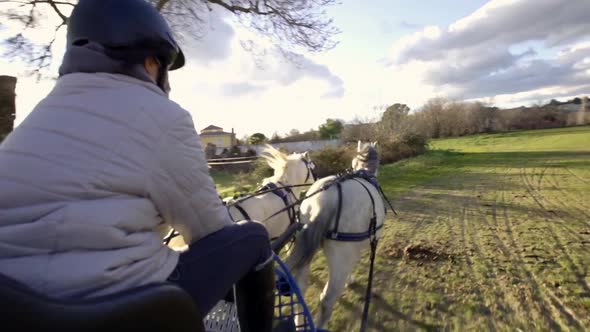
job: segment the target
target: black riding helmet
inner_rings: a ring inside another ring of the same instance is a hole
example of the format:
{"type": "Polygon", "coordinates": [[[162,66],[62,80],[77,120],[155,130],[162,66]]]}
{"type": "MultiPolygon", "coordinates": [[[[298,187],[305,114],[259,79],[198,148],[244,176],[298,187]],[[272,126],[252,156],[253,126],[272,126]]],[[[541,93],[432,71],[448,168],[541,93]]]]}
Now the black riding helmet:
{"type": "Polygon", "coordinates": [[[172,31],[162,15],[150,4],[144,0],[80,0],[69,18],[67,37],[67,47],[74,45],[82,45],[89,42],[95,42],[101,44],[105,49],[105,53],[112,58],[136,64],[143,63],[145,59],[150,56],[157,57],[164,67],[171,71],[180,68],[185,64],[185,59],[182,51],[172,36],[172,31]]]}

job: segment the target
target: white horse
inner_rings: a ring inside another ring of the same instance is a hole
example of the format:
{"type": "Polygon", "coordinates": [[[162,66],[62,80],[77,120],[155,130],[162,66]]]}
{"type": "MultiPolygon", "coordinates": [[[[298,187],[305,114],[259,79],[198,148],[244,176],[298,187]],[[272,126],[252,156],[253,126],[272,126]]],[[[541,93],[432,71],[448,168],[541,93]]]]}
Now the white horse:
{"type": "MultiPolygon", "coordinates": [[[[368,238],[360,241],[346,241],[334,240],[327,238],[327,233],[335,230],[339,196],[338,190],[335,184],[315,195],[312,194],[320,190],[337,177],[331,176],[319,180],[306,192],[309,197],[304,200],[300,209],[300,221],[306,225],[297,236],[293,250],[286,260],[286,264],[295,278],[303,294],[307,286],[310,264],[315,253],[322,247],[326,257],[329,269],[329,280],[326,284],[320,298],[319,316],[316,321],[317,328],[323,328],[329,320],[335,303],[339,298],[351,273],[360,259],[362,251],[370,247],[368,238]]],[[[385,214],[383,199],[375,186],[365,179],[355,178],[341,182],[342,196],[340,215],[337,232],[360,234],[368,231],[373,214],[376,213],[377,237],[380,236],[385,214]],[[368,190],[373,198],[374,206],[369,195],[368,190]]],[[[359,141],[357,155],[352,163],[354,170],[365,170],[368,174],[376,175],[379,159],[376,149],[376,143],[363,144],[359,141]]]]}
{"type": "Polygon", "coordinates": [[[271,239],[278,237],[284,232],[293,220],[293,212],[285,211],[272,217],[272,215],[285,208],[287,204],[292,204],[300,198],[301,193],[309,188],[309,186],[297,187],[286,189],[280,189],[280,187],[288,186],[292,185],[313,184],[315,180],[314,165],[310,159],[308,152],[300,153],[285,154],[269,145],[266,145],[261,153],[261,157],[265,159],[270,167],[274,169],[274,175],[261,181],[263,188],[269,184],[273,184],[279,187],[279,193],[285,197],[286,201],[275,193],[271,192],[247,198],[227,201],[230,214],[235,221],[249,219],[263,222],[267,229],[271,239]]]}

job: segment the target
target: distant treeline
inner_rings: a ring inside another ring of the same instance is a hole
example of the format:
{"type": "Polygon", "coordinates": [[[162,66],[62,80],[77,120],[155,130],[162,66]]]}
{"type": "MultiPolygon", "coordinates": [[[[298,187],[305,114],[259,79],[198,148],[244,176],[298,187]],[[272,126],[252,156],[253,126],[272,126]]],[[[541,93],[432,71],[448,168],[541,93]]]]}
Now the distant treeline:
{"type": "Polygon", "coordinates": [[[479,102],[469,102],[453,101],[442,98],[436,98],[429,100],[421,110],[413,112],[404,104],[395,104],[387,108],[379,122],[349,124],[344,127],[341,138],[346,141],[364,140],[397,141],[409,135],[419,135],[425,138],[437,138],[462,136],[476,134],[525,129],[540,129],[590,124],[590,112],[587,97],[570,100],[566,102],[560,102],[553,100],[544,106],[523,107],[508,109],[487,106],[479,102]]]}

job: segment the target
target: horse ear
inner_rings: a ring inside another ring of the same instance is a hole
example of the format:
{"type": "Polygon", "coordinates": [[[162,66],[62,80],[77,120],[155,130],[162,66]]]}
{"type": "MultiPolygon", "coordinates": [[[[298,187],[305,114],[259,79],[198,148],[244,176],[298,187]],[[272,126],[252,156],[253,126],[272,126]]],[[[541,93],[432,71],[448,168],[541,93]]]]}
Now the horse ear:
{"type": "Polygon", "coordinates": [[[357,152],[361,152],[362,144],[361,140],[358,140],[357,147],[357,152]]]}
{"type": "Polygon", "coordinates": [[[309,159],[309,151],[306,151],[302,153],[302,155],[305,159],[309,159]]]}
{"type": "Polygon", "coordinates": [[[378,141],[375,141],[371,143],[371,146],[375,148],[377,147],[378,141]]]}

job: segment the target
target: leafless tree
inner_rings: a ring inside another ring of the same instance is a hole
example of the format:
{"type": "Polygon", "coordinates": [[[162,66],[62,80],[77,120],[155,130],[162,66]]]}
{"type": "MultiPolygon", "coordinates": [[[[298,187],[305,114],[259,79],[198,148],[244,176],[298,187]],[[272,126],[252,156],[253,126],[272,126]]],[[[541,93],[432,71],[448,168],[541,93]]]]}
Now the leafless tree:
{"type": "Polygon", "coordinates": [[[380,134],[378,138],[381,141],[389,139],[398,140],[410,131],[411,125],[409,114],[410,108],[405,104],[396,103],[387,107],[382,116],[381,120],[378,124],[380,134]]]}
{"type": "Polygon", "coordinates": [[[379,140],[380,133],[379,122],[374,119],[366,117],[356,117],[356,118],[344,125],[341,135],[341,139],[346,142],[351,142],[355,143],[359,140],[366,141],[372,141],[379,140]]]}
{"type": "Polygon", "coordinates": [[[421,125],[421,131],[425,136],[433,138],[438,138],[442,136],[443,129],[442,124],[444,114],[444,108],[447,101],[446,99],[437,97],[429,100],[427,102],[423,107],[420,113],[421,125]]]}
{"type": "Polygon", "coordinates": [[[588,116],[586,115],[588,112],[588,97],[584,96],[582,99],[582,102],[580,106],[580,110],[577,112],[576,123],[578,125],[583,125],[588,123],[588,116]]]}
{"type": "Polygon", "coordinates": [[[21,58],[30,63],[37,73],[42,68],[49,66],[52,56],[52,47],[56,40],[58,32],[67,25],[68,16],[64,13],[70,12],[75,5],[74,1],[68,0],[59,1],[49,0],[17,0],[13,1],[5,0],[0,0],[1,9],[0,18],[4,20],[16,22],[22,26],[22,30],[5,41],[8,46],[8,51],[4,55],[12,58],[17,57],[21,58]],[[53,13],[51,19],[58,18],[58,22],[53,28],[52,38],[42,45],[37,45],[25,37],[26,30],[38,29],[42,28],[42,22],[48,19],[47,12],[53,13]]]}
{"type": "MultiPolygon", "coordinates": [[[[273,42],[280,52],[287,57],[302,51],[319,52],[333,48],[337,43],[333,37],[340,32],[334,25],[332,19],[327,16],[325,9],[332,5],[338,4],[338,0],[148,0],[167,17],[173,28],[180,36],[199,39],[207,32],[205,25],[213,8],[217,6],[233,13],[241,24],[273,42]]],[[[8,56],[19,56],[25,59],[37,72],[51,63],[53,46],[58,32],[67,25],[68,15],[78,0],[0,0],[0,19],[19,23],[23,30],[5,41],[9,46],[8,56]],[[53,29],[53,38],[43,45],[36,45],[25,37],[24,31],[39,28],[53,29]],[[59,22],[53,27],[41,27],[40,22],[44,20],[54,22],[59,22]]]]}

